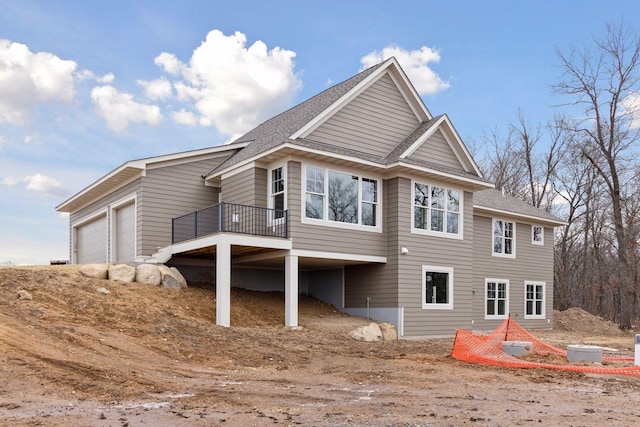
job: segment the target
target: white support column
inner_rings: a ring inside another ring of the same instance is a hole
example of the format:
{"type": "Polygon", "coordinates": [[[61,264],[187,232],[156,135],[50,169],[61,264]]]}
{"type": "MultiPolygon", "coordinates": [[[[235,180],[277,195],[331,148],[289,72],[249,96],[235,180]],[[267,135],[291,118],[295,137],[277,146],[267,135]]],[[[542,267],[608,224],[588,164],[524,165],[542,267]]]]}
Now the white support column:
{"type": "Polygon", "coordinates": [[[216,257],[216,324],[220,326],[230,327],[230,296],[231,274],[231,245],[227,242],[222,241],[217,244],[216,257]]]}
{"type": "Polygon", "coordinates": [[[299,296],[298,271],[298,256],[287,254],[289,255],[285,255],[285,326],[293,328],[298,327],[298,300],[299,296]]]}

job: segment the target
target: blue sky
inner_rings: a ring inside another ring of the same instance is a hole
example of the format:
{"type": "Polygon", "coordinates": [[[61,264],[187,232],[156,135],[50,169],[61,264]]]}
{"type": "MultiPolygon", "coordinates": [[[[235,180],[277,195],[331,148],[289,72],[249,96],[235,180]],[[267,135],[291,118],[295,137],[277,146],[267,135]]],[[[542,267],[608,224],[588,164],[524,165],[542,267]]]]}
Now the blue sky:
{"type": "Polygon", "coordinates": [[[481,141],[484,133],[515,120],[518,107],[530,122],[543,121],[562,111],[556,106],[562,102],[548,87],[560,77],[556,49],[566,52],[605,34],[606,23],[640,23],[640,4],[634,1],[299,1],[58,1],[0,1],[0,263],[41,263],[68,258],[68,217],[55,212],[55,206],[127,160],[222,144],[271,116],[357,73],[365,64],[393,53],[407,72],[433,115],[447,113],[464,141],[481,141]]]}

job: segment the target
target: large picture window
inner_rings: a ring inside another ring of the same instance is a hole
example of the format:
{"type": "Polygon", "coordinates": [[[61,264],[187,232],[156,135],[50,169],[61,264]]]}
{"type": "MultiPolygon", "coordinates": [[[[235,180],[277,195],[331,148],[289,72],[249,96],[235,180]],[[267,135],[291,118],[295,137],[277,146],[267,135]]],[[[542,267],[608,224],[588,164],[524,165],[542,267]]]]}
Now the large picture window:
{"type": "Polygon", "coordinates": [[[509,312],[509,281],[500,279],[486,279],[485,284],[485,319],[505,319],[509,312]]]}
{"type": "Polygon", "coordinates": [[[424,265],[422,269],[422,309],[453,309],[453,268],[446,267],[428,266],[424,265]]]}
{"type": "Polygon", "coordinates": [[[413,188],[413,231],[445,236],[452,237],[462,237],[461,216],[461,192],[443,187],[415,182],[413,188]]]}
{"type": "Polygon", "coordinates": [[[379,180],[372,178],[307,165],[305,169],[305,218],[330,222],[375,227],[379,227],[379,180]]]}
{"type": "Polygon", "coordinates": [[[515,224],[512,222],[499,219],[493,219],[493,255],[500,256],[515,258],[515,224]]]}
{"type": "Polygon", "coordinates": [[[545,318],[545,290],[546,284],[543,282],[525,282],[525,318],[545,318]]]}

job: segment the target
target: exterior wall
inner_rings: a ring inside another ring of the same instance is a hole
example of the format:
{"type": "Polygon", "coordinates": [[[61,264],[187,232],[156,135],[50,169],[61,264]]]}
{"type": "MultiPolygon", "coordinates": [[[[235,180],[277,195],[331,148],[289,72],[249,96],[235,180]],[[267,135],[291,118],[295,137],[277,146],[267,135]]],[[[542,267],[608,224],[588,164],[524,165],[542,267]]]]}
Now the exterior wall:
{"type": "MultiPolygon", "coordinates": [[[[544,246],[535,245],[531,244],[531,224],[516,222],[515,241],[515,248],[516,258],[505,258],[492,256],[492,217],[474,215],[475,237],[473,266],[474,264],[474,329],[481,330],[493,330],[503,320],[485,320],[485,278],[509,279],[509,311],[513,319],[525,328],[550,328],[552,324],[553,308],[554,264],[553,227],[544,227],[544,246]],[[525,290],[524,281],[532,281],[545,282],[545,319],[524,319],[525,290]]],[[[496,216],[496,218],[511,219],[506,216],[496,216]]]]}
{"type": "Polygon", "coordinates": [[[204,186],[204,175],[223,160],[224,156],[148,169],[142,181],[138,198],[138,233],[137,256],[148,256],[156,252],[158,247],[163,247],[171,244],[171,219],[208,206],[218,203],[218,188],[204,186]]]}
{"type": "Polygon", "coordinates": [[[410,108],[390,76],[386,75],[353,100],[308,136],[308,139],[372,154],[382,157],[388,153],[420,124],[417,118],[410,108]]]}
{"type": "Polygon", "coordinates": [[[411,233],[411,212],[413,208],[412,197],[411,180],[402,178],[399,184],[400,207],[399,212],[399,231],[398,246],[409,248],[409,253],[399,256],[398,275],[398,294],[399,305],[404,308],[404,335],[409,336],[424,336],[453,335],[458,328],[471,326],[472,313],[473,243],[475,237],[473,223],[473,198],[470,192],[463,192],[463,239],[456,239],[411,233]],[[422,269],[423,265],[453,268],[453,309],[422,309],[422,269]]]}
{"type": "MultiPolygon", "coordinates": [[[[139,178],[126,185],[106,196],[77,211],[70,214],[70,260],[76,259],[74,255],[74,238],[73,225],[83,221],[101,212],[106,212],[106,243],[107,241],[106,253],[111,255],[112,251],[110,245],[113,240],[111,234],[111,222],[110,213],[108,207],[113,204],[125,198],[138,193],[141,187],[142,178],[139,178]]],[[[138,204],[137,212],[138,224],[140,220],[140,209],[138,204]]],[[[138,240],[140,237],[140,233],[138,233],[138,240]]]]}
{"type": "Polygon", "coordinates": [[[267,170],[262,168],[251,168],[224,179],[221,186],[222,190],[222,197],[225,202],[253,206],[267,207],[267,185],[268,181],[267,170]]]}
{"type": "Polygon", "coordinates": [[[429,162],[436,163],[453,168],[463,170],[464,168],[456,156],[446,140],[441,130],[437,130],[434,134],[419,147],[410,157],[411,159],[429,162]]]}
{"type": "Polygon", "coordinates": [[[301,163],[296,161],[288,161],[287,166],[287,206],[289,218],[290,236],[293,241],[293,249],[323,252],[332,252],[371,256],[385,256],[386,251],[384,234],[380,232],[355,230],[335,227],[328,225],[305,224],[301,222],[302,208],[302,188],[301,163]]]}

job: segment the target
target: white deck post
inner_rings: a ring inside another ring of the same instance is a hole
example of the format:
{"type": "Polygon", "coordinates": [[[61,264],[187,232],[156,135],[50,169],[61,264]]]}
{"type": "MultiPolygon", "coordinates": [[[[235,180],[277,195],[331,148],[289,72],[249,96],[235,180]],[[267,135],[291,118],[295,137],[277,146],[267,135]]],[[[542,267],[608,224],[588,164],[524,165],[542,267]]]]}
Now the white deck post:
{"type": "Polygon", "coordinates": [[[298,272],[298,256],[287,254],[285,257],[285,327],[298,327],[298,299],[299,295],[298,272]]]}
{"type": "Polygon", "coordinates": [[[217,244],[216,257],[216,324],[220,326],[230,327],[230,296],[231,274],[231,245],[227,242],[221,242],[217,244]]]}

